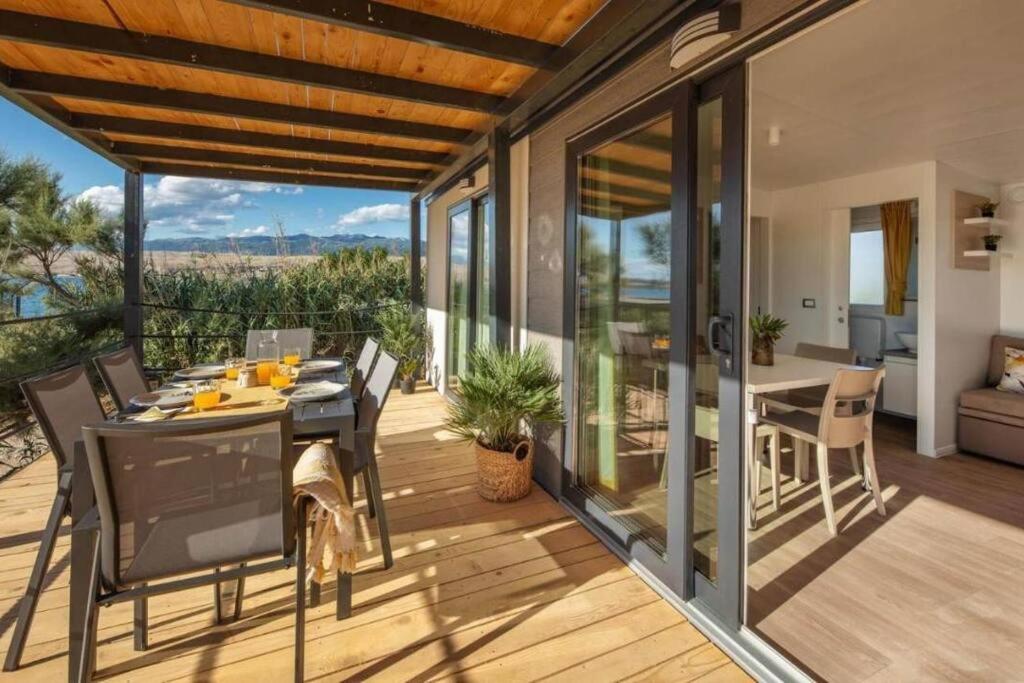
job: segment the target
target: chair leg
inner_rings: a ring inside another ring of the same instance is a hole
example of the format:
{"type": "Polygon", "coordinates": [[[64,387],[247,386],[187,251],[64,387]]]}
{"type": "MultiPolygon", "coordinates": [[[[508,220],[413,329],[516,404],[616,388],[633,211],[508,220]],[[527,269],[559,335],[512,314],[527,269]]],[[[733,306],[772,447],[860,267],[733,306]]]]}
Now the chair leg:
{"type": "MultiPolygon", "coordinates": [[[[243,601],[245,588],[245,576],[240,576],[237,580],[236,584],[234,612],[233,616],[236,621],[241,618],[243,601]]],[[[246,563],[241,563],[238,568],[244,569],[246,567],[246,563]]]]}
{"type": "Polygon", "coordinates": [[[828,449],[825,443],[817,443],[817,461],[818,473],[823,505],[825,512],[826,520],[829,532],[833,536],[837,536],[837,531],[834,508],[831,493],[828,466],[828,449]]]}
{"type": "MultiPolygon", "coordinates": [[[[294,670],[294,680],[299,683],[304,679],[305,610],[306,606],[306,530],[304,524],[300,524],[300,529],[297,534],[296,555],[296,605],[295,638],[294,651],[295,655],[294,670]]],[[[305,512],[306,505],[304,501],[300,506],[300,512],[305,512]]],[[[299,519],[305,519],[304,513],[299,519]]]]}
{"type": "Polygon", "coordinates": [[[100,569],[100,557],[99,534],[94,534],[93,551],[89,588],[87,596],[88,601],[83,607],[85,613],[83,639],[77,673],[77,683],[84,683],[92,678],[92,673],[96,659],[98,612],[96,600],[99,591],[100,569]]]}
{"type": "Polygon", "coordinates": [[[873,495],[877,511],[880,515],[885,516],[886,512],[874,457],[872,440],[869,434],[869,438],[864,442],[864,461],[865,475],[868,479],[870,483],[870,488],[873,495]]]}
{"type": "Polygon", "coordinates": [[[769,454],[771,475],[772,479],[772,490],[773,510],[778,511],[780,507],[781,489],[780,461],[781,459],[780,433],[776,430],[770,438],[769,443],[770,454],[769,454]]]}
{"type": "Polygon", "coordinates": [[[380,478],[375,455],[371,452],[367,469],[370,473],[371,483],[369,487],[369,494],[374,500],[379,537],[383,556],[385,570],[393,567],[393,559],[385,508],[383,502],[380,478]]]}
{"type": "Polygon", "coordinates": [[[47,570],[51,560],[55,544],[63,518],[69,512],[70,474],[62,475],[41,540],[34,565],[24,594],[20,603],[16,625],[3,667],[4,671],[14,671],[19,668],[27,638],[33,620],[47,570]]]}
{"type": "Polygon", "coordinates": [[[374,518],[376,515],[376,511],[374,498],[371,494],[372,487],[371,478],[371,474],[368,466],[363,468],[363,482],[364,494],[367,500],[368,512],[370,518],[374,518]]]}
{"type": "Polygon", "coordinates": [[[857,477],[861,477],[862,475],[858,454],[858,451],[856,447],[849,448],[849,453],[851,465],[854,473],[857,477]]]}
{"type": "Polygon", "coordinates": [[[148,648],[148,601],[145,597],[134,600],[133,634],[134,648],[137,651],[146,651],[148,648]]]}
{"type": "Polygon", "coordinates": [[[794,478],[797,484],[802,484],[809,478],[808,465],[808,446],[802,439],[792,438],[794,451],[794,478]]]}

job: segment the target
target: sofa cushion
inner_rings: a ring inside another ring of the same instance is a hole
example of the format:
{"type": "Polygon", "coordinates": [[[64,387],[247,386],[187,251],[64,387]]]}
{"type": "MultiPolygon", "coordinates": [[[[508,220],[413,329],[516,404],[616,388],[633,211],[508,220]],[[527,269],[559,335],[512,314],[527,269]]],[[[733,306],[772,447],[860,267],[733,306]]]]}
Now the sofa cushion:
{"type": "Polygon", "coordinates": [[[963,391],[960,397],[960,405],[965,408],[986,412],[1024,418],[1024,395],[1000,391],[992,388],[963,391]]]}
{"type": "Polygon", "coordinates": [[[999,382],[1004,372],[1005,364],[1005,347],[1024,349],[1024,338],[1001,335],[992,336],[988,371],[987,376],[987,384],[990,386],[996,386],[999,382]]]}
{"type": "Polygon", "coordinates": [[[1000,381],[996,388],[1002,391],[1020,394],[1024,394],[1024,350],[1007,347],[1004,352],[1005,354],[1005,369],[1000,381]]]}

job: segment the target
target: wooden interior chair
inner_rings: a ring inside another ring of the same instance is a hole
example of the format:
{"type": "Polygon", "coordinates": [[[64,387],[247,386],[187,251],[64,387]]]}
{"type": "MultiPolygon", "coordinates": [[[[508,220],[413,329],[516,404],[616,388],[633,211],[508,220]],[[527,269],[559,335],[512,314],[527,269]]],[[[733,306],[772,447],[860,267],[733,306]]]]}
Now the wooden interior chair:
{"type": "Polygon", "coordinates": [[[350,388],[353,399],[359,401],[362,395],[367,380],[368,379],[376,361],[380,346],[379,342],[371,337],[367,337],[362,348],[350,375],[350,388]]]}
{"type": "MultiPolygon", "coordinates": [[[[70,499],[72,487],[72,465],[76,444],[81,443],[83,426],[105,421],[105,413],[82,365],[77,365],[48,375],[22,382],[21,389],[54,458],[58,472],[58,485],[25,593],[19,605],[17,621],[4,664],[4,671],[14,671],[19,667],[57,537],[64,517],[70,514],[70,499]]],[[[145,602],[136,602],[135,647],[140,650],[146,647],[145,618],[145,602]]]]}
{"type": "Polygon", "coordinates": [[[129,409],[131,398],[150,390],[142,365],[133,347],[128,346],[113,352],[98,356],[94,360],[94,364],[118,411],[123,411],[129,409]]]}
{"type": "Polygon", "coordinates": [[[247,360],[257,360],[259,343],[265,333],[276,333],[276,338],[279,350],[282,354],[287,348],[299,348],[302,359],[309,359],[312,355],[313,333],[312,328],[295,328],[291,329],[269,330],[249,330],[247,334],[245,356],[247,360]]]}
{"type": "Polygon", "coordinates": [[[85,626],[79,673],[87,678],[96,650],[97,608],[141,597],[160,595],[292,567],[296,570],[295,677],[301,681],[303,665],[305,583],[305,526],[308,498],[293,502],[292,481],[293,456],[291,412],[285,412],[173,422],[102,424],[82,429],[97,504],[98,520],[85,520],[74,532],[93,535],[93,571],[86,603],[70,605],[85,626]]]}
{"type": "Polygon", "coordinates": [[[831,494],[828,463],[829,449],[846,449],[856,462],[857,446],[863,444],[864,476],[872,493],[878,513],[884,516],[885,512],[873,451],[873,416],[878,391],[883,375],[883,369],[850,369],[839,370],[827,391],[822,409],[818,415],[799,410],[782,413],[770,412],[762,419],[765,424],[776,426],[781,433],[816,447],[818,473],[827,526],[833,537],[837,532],[834,509],[831,494]]]}

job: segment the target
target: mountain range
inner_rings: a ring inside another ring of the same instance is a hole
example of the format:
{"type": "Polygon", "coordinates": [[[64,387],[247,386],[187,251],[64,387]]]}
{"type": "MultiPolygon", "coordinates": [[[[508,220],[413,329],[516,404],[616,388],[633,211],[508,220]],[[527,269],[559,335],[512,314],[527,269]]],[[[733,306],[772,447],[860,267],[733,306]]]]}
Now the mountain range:
{"type": "MultiPolygon", "coordinates": [[[[146,251],[194,252],[207,253],[233,253],[237,251],[245,255],[270,256],[279,255],[278,238],[271,235],[253,235],[255,236],[210,238],[192,237],[146,239],[144,247],[146,251]]],[[[409,253],[410,239],[402,237],[394,238],[357,234],[317,236],[305,234],[283,236],[288,254],[296,256],[319,254],[352,247],[362,247],[367,248],[382,247],[390,253],[398,255],[409,253]]]]}

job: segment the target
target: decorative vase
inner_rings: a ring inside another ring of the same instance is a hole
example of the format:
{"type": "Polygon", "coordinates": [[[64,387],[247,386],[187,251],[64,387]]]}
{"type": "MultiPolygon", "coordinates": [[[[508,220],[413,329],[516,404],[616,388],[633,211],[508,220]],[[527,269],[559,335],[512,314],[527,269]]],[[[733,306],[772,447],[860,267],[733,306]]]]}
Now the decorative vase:
{"type": "Polygon", "coordinates": [[[987,235],[983,237],[984,247],[986,251],[996,252],[998,249],[998,245],[1002,235],[987,235]]]}
{"type": "Polygon", "coordinates": [[[478,481],[478,494],[486,500],[496,502],[510,502],[521,499],[530,493],[532,484],[533,454],[533,442],[528,440],[522,440],[512,452],[496,451],[482,446],[479,442],[475,443],[478,481]]]}
{"type": "Polygon", "coordinates": [[[981,209],[981,216],[984,218],[995,218],[995,209],[981,209]]]}
{"type": "Polygon", "coordinates": [[[774,365],[774,344],[770,339],[763,337],[756,337],[753,339],[752,358],[752,363],[756,365],[765,366],[770,366],[774,365]]]}
{"type": "Polygon", "coordinates": [[[400,384],[400,390],[402,394],[413,394],[415,391],[415,386],[416,380],[414,376],[409,376],[401,379],[400,384]]]}

